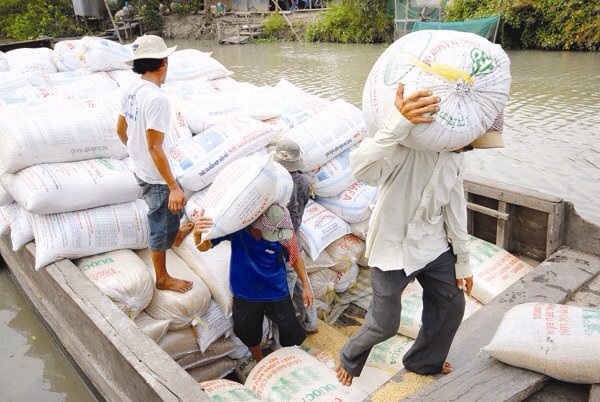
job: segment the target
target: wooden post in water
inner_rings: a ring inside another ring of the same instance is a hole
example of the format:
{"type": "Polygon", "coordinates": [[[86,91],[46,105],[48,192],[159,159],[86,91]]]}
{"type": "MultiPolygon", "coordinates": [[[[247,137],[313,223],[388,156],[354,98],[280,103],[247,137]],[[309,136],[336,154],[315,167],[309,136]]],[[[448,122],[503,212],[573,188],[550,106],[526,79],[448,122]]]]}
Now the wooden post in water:
{"type": "Polygon", "coordinates": [[[280,10],[282,15],[290,27],[297,40],[302,44],[303,44],[302,40],[299,37],[293,27],[291,23],[287,17],[283,12],[283,11],[275,0],[271,0],[271,2],[275,5],[276,9],[278,9],[280,10]]]}

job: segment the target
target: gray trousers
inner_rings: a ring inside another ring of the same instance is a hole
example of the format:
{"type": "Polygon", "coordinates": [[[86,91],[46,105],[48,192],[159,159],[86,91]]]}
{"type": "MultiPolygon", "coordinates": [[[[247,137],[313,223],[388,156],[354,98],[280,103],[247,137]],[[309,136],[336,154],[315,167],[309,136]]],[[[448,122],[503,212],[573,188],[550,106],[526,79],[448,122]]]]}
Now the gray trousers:
{"type": "Polygon", "coordinates": [[[420,374],[434,374],[440,372],[447,356],[454,337],[463,318],[465,303],[462,290],[456,286],[455,269],[456,258],[449,249],[435,260],[413,274],[406,276],[404,270],[383,271],[375,267],[371,268],[371,278],[373,293],[373,298],[364,323],[358,331],[341,350],[340,359],[343,368],[351,375],[356,377],[360,375],[372,348],[376,345],[394,336],[399,328],[401,311],[401,293],[415,277],[423,288],[423,301],[422,326],[413,345],[403,358],[403,364],[407,370],[420,374]]]}

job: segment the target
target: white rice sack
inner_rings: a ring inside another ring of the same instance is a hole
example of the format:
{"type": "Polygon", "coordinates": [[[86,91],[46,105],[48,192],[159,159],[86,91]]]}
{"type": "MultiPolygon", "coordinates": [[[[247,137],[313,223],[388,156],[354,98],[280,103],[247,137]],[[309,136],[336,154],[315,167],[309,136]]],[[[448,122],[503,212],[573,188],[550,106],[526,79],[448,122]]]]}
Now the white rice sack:
{"type": "Polygon", "coordinates": [[[139,199],[132,202],[106,206],[74,212],[45,215],[34,215],[34,233],[36,245],[36,270],[58,260],[66,258],[79,258],[119,249],[139,249],[147,247],[148,236],[147,217],[148,207],[145,201],[139,199]]]}
{"type": "Polygon", "coordinates": [[[344,273],[348,271],[352,265],[356,264],[361,255],[364,251],[365,247],[365,242],[352,234],[348,234],[336,240],[327,247],[324,251],[335,261],[335,265],[331,266],[333,270],[344,273]]]}
{"type": "Polygon", "coordinates": [[[230,71],[218,61],[211,57],[211,53],[205,53],[195,49],[179,50],[170,55],[167,76],[167,82],[173,81],[186,80],[201,77],[210,80],[231,76],[234,73],[230,71]]]}
{"type": "Polygon", "coordinates": [[[319,203],[344,220],[349,223],[354,223],[361,222],[369,218],[371,214],[371,210],[370,205],[375,202],[378,192],[378,188],[368,185],[361,181],[356,181],[338,195],[333,197],[326,198],[318,197],[317,200],[319,203]]]}
{"type": "Polygon", "coordinates": [[[532,266],[520,260],[515,256],[493,244],[477,238],[470,236],[469,240],[470,258],[470,264],[473,270],[473,282],[472,296],[482,303],[486,304],[498,295],[502,293],[508,288],[532,270],[532,266]]]}
{"type": "Polygon", "coordinates": [[[325,250],[321,252],[316,260],[314,260],[302,249],[301,254],[305,267],[307,273],[311,273],[328,268],[330,268],[337,264],[325,250]]]}
{"type": "Polygon", "coordinates": [[[51,88],[75,83],[93,74],[93,73],[88,71],[82,70],[75,70],[73,71],[68,71],[58,72],[50,74],[45,74],[45,79],[50,87],[51,88]]]}
{"type": "Polygon", "coordinates": [[[183,369],[187,370],[201,366],[203,366],[211,362],[228,355],[233,350],[236,348],[236,344],[229,338],[221,337],[211,344],[209,348],[204,352],[196,351],[178,359],[176,361],[183,369]]]}
{"type": "Polygon", "coordinates": [[[222,309],[226,317],[230,317],[232,313],[232,302],[233,296],[229,287],[229,279],[231,248],[230,242],[223,242],[208,251],[201,252],[196,249],[194,242],[193,235],[187,236],[179,247],[173,249],[176,254],[187,263],[189,267],[197,276],[201,278],[210,290],[212,296],[222,309]]]}
{"type": "Polygon", "coordinates": [[[194,330],[190,327],[178,330],[169,330],[157,344],[174,359],[177,360],[185,357],[193,353],[200,351],[195,337],[194,330]]]}
{"type": "Polygon", "coordinates": [[[120,141],[115,132],[115,114],[110,103],[100,99],[81,102],[59,97],[48,97],[43,102],[34,104],[16,104],[0,108],[0,143],[4,146],[0,147],[0,174],[13,173],[30,166],[43,163],[73,161],[106,157],[124,158],[127,154],[126,148],[120,141]]]}
{"type": "Polygon", "coordinates": [[[209,189],[207,195],[207,202],[205,215],[213,219],[213,227],[202,236],[205,241],[230,234],[242,229],[254,221],[274,202],[278,187],[276,168],[272,155],[262,155],[258,154],[239,159],[233,162],[220,172],[209,189]]]}
{"type": "Polygon", "coordinates": [[[92,74],[86,75],[77,80],[72,81],[59,84],[55,83],[51,85],[51,92],[53,96],[63,96],[69,98],[85,98],[89,97],[91,93],[105,93],[119,88],[118,84],[105,72],[97,72],[92,74]]]}
{"type": "Polygon", "coordinates": [[[399,39],[384,51],[371,70],[364,87],[362,102],[366,124],[371,135],[381,128],[394,103],[398,82],[405,84],[403,95],[407,96],[418,90],[431,90],[433,95],[441,98],[440,110],[434,114],[435,121],[428,124],[421,124],[414,127],[403,144],[413,149],[439,151],[454,150],[469,144],[491,127],[494,120],[503,109],[508,100],[511,79],[509,58],[499,45],[494,44],[475,34],[455,31],[424,31],[411,32],[399,39]]]}
{"type": "Polygon", "coordinates": [[[334,371],[298,347],[293,346],[279,349],[267,356],[257,364],[246,381],[245,386],[261,398],[268,401],[290,401],[297,400],[299,395],[304,396],[305,400],[316,400],[341,402],[348,401],[362,401],[368,396],[367,392],[355,384],[350,387],[343,386],[337,379],[334,371]],[[284,383],[288,386],[280,386],[284,383]]]}
{"type": "Polygon", "coordinates": [[[33,221],[33,215],[26,210],[21,206],[17,202],[7,205],[8,209],[10,226],[10,233],[13,251],[18,251],[26,244],[34,240],[34,236],[32,227],[33,221]]]}
{"type": "Polygon", "coordinates": [[[209,129],[187,141],[183,141],[172,149],[169,154],[169,159],[174,173],[181,185],[192,191],[197,191],[211,184],[219,172],[230,163],[257,150],[266,146],[269,142],[273,132],[270,126],[256,120],[248,118],[236,118],[220,124],[209,129]]]}
{"type": "Polygon", "coordinates": [[[10,88],[10,86],[0,86],[0,105],[8,105],[22,103],[33,103],[42,101],[45,97],[50,95],[50,89],[44,86],[34,86],[28,83],[26,83],[21,86],[10,88]]]}
{"type": "Polygon", "coordinates": [[[86,36],[81,39],[60,41],[54,45],[54,61],[59,71],[83,70],[92,71],[130,70],[132,67],[125,63],[132,58],[132,50],[128,47],[114,41],[95,37],[86,36]]]}
{"type": "Polygon", "coordinates": [[[342,293],[347,291],[353,287],[356,284],[358,275],[360,270],[357,264],[352,264],[345,272],[341,272],[337,271],[337,282],[335,283],[334,290],[337,293],[342,293]]]}
{"type": "Polygon", "coordinates": [[[43,47],[41,48],[21,48],[12,50],[5,53],[4,56],[9,66],[11,71],[15,71],[22,74],[32,72],[36,72],[45,74],[49,74],[57,72],[57,68],[53,60],[53,50],[48,48],[43,47]]]}
{"type": "Polygon", "coordinates": [[[309,200],[305,208],[301,225],[299,230],[299,234],[304,248],[313,260],[317,259],[319,254],[331,243],[345,235],[350,233],[349,224],[333,213],[313,200],[309,200]]]}
{"type": "Polygon", "coordinates": [[[210,380],[223,378],[234,371],[236,366],[235,360],[225,356],[199,367],[187,370],[188,374],[198,382],[202,382],[210,380]]]}
{"type": "Polygon", "coordinates": [[[189,127],[188,123],[179,109],[178,106],[170,102],[171,116],[169,124],[169,128],[166,136],[169,144],[173,147],[180,143],[191,139],[193,136],[192,132],[189,127]]]}
{"type": "Polygon", "coordinates": [[[218,93],[216,94],[210,94],[194,96],[190,97],[179,103],[183,115],[193,133],[199,134],[216,125],[227,121],[243,114],[241,113],[243,106],[238,100],[235,93],[228,93],[224,94],[218,93]]]}
{"type": "Polygon", "coordinates": [[[334,288],[338,280],[338,273],[330,269],[324,269],[310,273],[309,276],[315,299],[317,299],[329,305],[333,303],[335,296],[334,288]]]}
{"type": "Polygon", "coordinates": [[[132,250],[122,249],[74,260],[74,264],[81,269],[85,276],[89,279],[125,313],[133,319],[148,306],[152,298],[154,290],[154,284],[153,277],[146,268],[145,264],[132,250]]]}
{"type": "Polygon", "coordinates": [[[116,70],[108,71],[107,73],[120,87],[125,88],[129,87],[133,82],[141,77],[141,75],[133,72],[133,70],[130,69],[126,70],[116,70]]]}
{"type": "Polygon", "coordinates": [[[293,180],[290,173],[280,163],[274,162],[277,186],[274,201],[280,205],[287,206],[291,198],[292,193],[294,188],[293,180]]]}
{"type": "Polygon", "coordinates": [[[0,72],[2,72],[10,70],[10,67],[6,58],[4,55],[4,54],[5,53],[0,51],[0,72]]]}
{"type": "Polygon", "coordinates": [[[490,343],[482,349],[495,358],[507,364],[539,372],[562,381],[587,384],[600,383],[600,360],[597,353],[600,349],[600,309],[555,304],[535,303],[526,303],[514,307],[505,314],[490,343]]]}
{"type": "Polygon", "coordinates": [[[149,337],[153,340],[158,343],[166,334],[168,330],[170,325],[170,321],[166,320],[157,320],[153,318],[146,313],[142,311],[135,319],[135,323],[137,327],[149,337]]]}
{"type": "Polygon", "coordinates": [[[187,200],[184,208],[184,212],[187,219],[193,222],[196,221],[201,211],[205,210],[208,202],[207,195],[210,186],[203,189],[192,194],[187,200]]]}
{"type": "Polygon", "coordinates": [[[291,129],[310,119],[332,102],[316,97],[294,99],[294,103],[285,103],[278,116],[264,121],[270,125],[271,125],[275,133],[275,137],[271,141],[270,145],[276,145],[285,133],[291,129]]]}
{"type": "MultiPolygon", "coordinates": [[[[195,325],[199,324],[199,318],[208,311],[210,305],[211,295],[210,291],[203,281],[196,275],[191,270],[183,260],[170,249],[166,252],[166,266],[168,274],[175,278],[186,280],[193,282],[193,288],[184,293],[167,290],[154,289],[154,294],[151,302],[145,310],[150,315],[155,319],[164,320],[168,320],[171,322],[170,329],[175,330],[182,329],[191,325],[195,325]]],[[[147,248],[138,252],[139,257],[145,262],[146,268],[152,275],[155,283],[156,279],[155,270],[151,258],[151,253],[147,248]]]]}
{"type": "Polygon", "coordinates": [[[0,206],[0,236],[4,236],[10,232],[10,224],[9,211],[12,207],[12,205],[10,204],[5,206],[0,206]]]}
{"type": "Polygon", "coordinates": [[[364,241],[366,240],[367,235],[369,227],[369,219],[359,222],[355,223],[351,223],[349,224],[351,232],[351,233],[359,238],[364,241]]]}
{"type": "Polygon", "coordinates": [[[410,348],[414,342],[413,339],[400,335],[395,336],[374,346],[370,353],[365,366],[378,368],[391,373],[396,373],[403,368],[402,358],[410,348]]]}
{"type": "Polygon", "coordinates": [[[10,193],[1,185],[0,186],[0,207],[8,205],[14,201],[14,200],[10,193]]]}
{"type": "Polygon", "coordinates": [[[328,105],[319,113],[288,131],[284,136],[295,141],[301,149],[306,171],[316,169],[347,149],[360,142],[367,134],[365,123],[360,109],[342,100],[336,100],[328,105]]]}
{"type": "Polygon", "coordinates": [[[216,380],[211,380],[199,383],[203,390],[211,399],[218,401],[233,401],[256,402],[262,402],[263,400],[243,385],[237,382],[226,379],[218,379],[216,380]]]}
{"type": "Polygon", "coordinates": [[[215,87],[214,82],[201,77],[201,78],[182,81],[172,81],[164,83],[161,87],[168,95],[178,99],[181,103],[185,103],[187,100],[202,96],[206,96],[216,94],[222,92],[217,88],[215,87]]]}
{"type": "Polygon", "coordinates": [[[223,312],[219,304],[215,301],[211,300],[210,306],[207,312],[200,317],[196,327],[197,336],[196,337],[201,352],[203,353],[218,339],[222,336],[230,336],[233,330],[233,322],[231,317],[226,317],[223,312]]]}
{"type": "Polygon", "coordinates": [[[356,181],[352,174],[350,164],[349,153],[357,146],[353,146],[329,161],[319,168],[315,174],[315,180],[312,185],[315,193],[318,197],[334,197],[341,193],[356,181]]]}
{"type": "Polygon", "coordinates": [[[134,176],[125,163],[117,159],[92,159],[83,161],[35,165],[24,169],[15,174],[5,174],[0,180],[2,184],[13,196],[17,202],[30,212],[37,214],[47,214],[67,212],[97,207],[110,204],[122,203],[134,201],[142,193],[134,176]]]}

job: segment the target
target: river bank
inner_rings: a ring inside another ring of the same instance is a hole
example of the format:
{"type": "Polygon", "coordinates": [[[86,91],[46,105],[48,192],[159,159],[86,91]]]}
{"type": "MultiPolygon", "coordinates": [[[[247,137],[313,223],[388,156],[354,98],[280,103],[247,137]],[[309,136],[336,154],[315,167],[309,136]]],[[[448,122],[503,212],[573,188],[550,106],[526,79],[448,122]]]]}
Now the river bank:
{"type": "MultiPolygon", "coordinates": [[[[246,12],[232,12],[220,17],[207,18],[204,14],[186,15],[169,15],[163,16],[164,22],[163,36],[167,39],[185,40],[189,39],[212,40],[234,35],[246,26],[263,27],[273,12],[264,13],[246,12]]],[[[286,26],[283,35],[283,39],[295,40],[293,33],[289,27],[291,25],[298,36],[303,37],[309,25],[319,20],[326,9],[306,9],[293,12],[285,11],[281,14],[286,22],[286,26]]]]}

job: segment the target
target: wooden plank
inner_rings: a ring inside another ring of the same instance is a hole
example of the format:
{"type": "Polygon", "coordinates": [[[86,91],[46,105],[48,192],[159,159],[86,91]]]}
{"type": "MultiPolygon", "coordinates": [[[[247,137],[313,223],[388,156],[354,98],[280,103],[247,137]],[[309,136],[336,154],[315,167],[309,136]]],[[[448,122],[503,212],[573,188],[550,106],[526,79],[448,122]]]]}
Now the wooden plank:
{"type": "Polygon", "coordinates": [[[3,236],[0,240],[0,252],[20,288],[53,336],[76,363],[100,394],[108,401],[155,401],[210,400],[200,387],[173,359],[145,334],[82,274],[80,270],[68,260],[62,260],[36,272],[34,268],[35,244],[30,243],[18,252],[12,252],[9,237],[3,236]]]}
{"type": "Polygon", "coordinates": [[[504,314],[511,308],[521,303],[536,302],[564,303],[568,297],[600,273],[600,256],[580,252],[564,246],[527,275],[470,317],[460,327],[454,340],[448,359],[455,368],[453,372],[411,396],[408,400],[451,400],[472,401],[479,400],[473,396],[478,396],[487,401],[504,400],[521,400],[542,387],[548,378],[544,375],[513,367],[500,363],[483,353],[479,354],[480,349],[489,343],[504,314]],[[501,399],[495,399],[499,394],[501,399]]]}
{"type": "Polygon", "coordinates": [[[564,238],[564,204],[558,204],[555,213],[550,213],[548,216],[548,227],[546,241],[546,257],[548,257],[554,253],[563,242],[564,238]]]}
{"type": "Polygon", "coordinates": [[[511,209],[510,204],[503,201],[499,201],[498,206],[498,211],[502,213],[506,213],[509,219],[505,220],[498,219],[497,224],[496,245],[506,250],[510,250],[511,228],[512,230],[511,219],[511,209]]]}
{"type": "Polygon", "coordinates": [[[479,205],[474,203],[468,202],[467,204],[467,208],[476,212],[482,213],[482,214],[506,221],[509,217],[510,216],[506,213],[499,212],[493,209],[479,205]]]}

